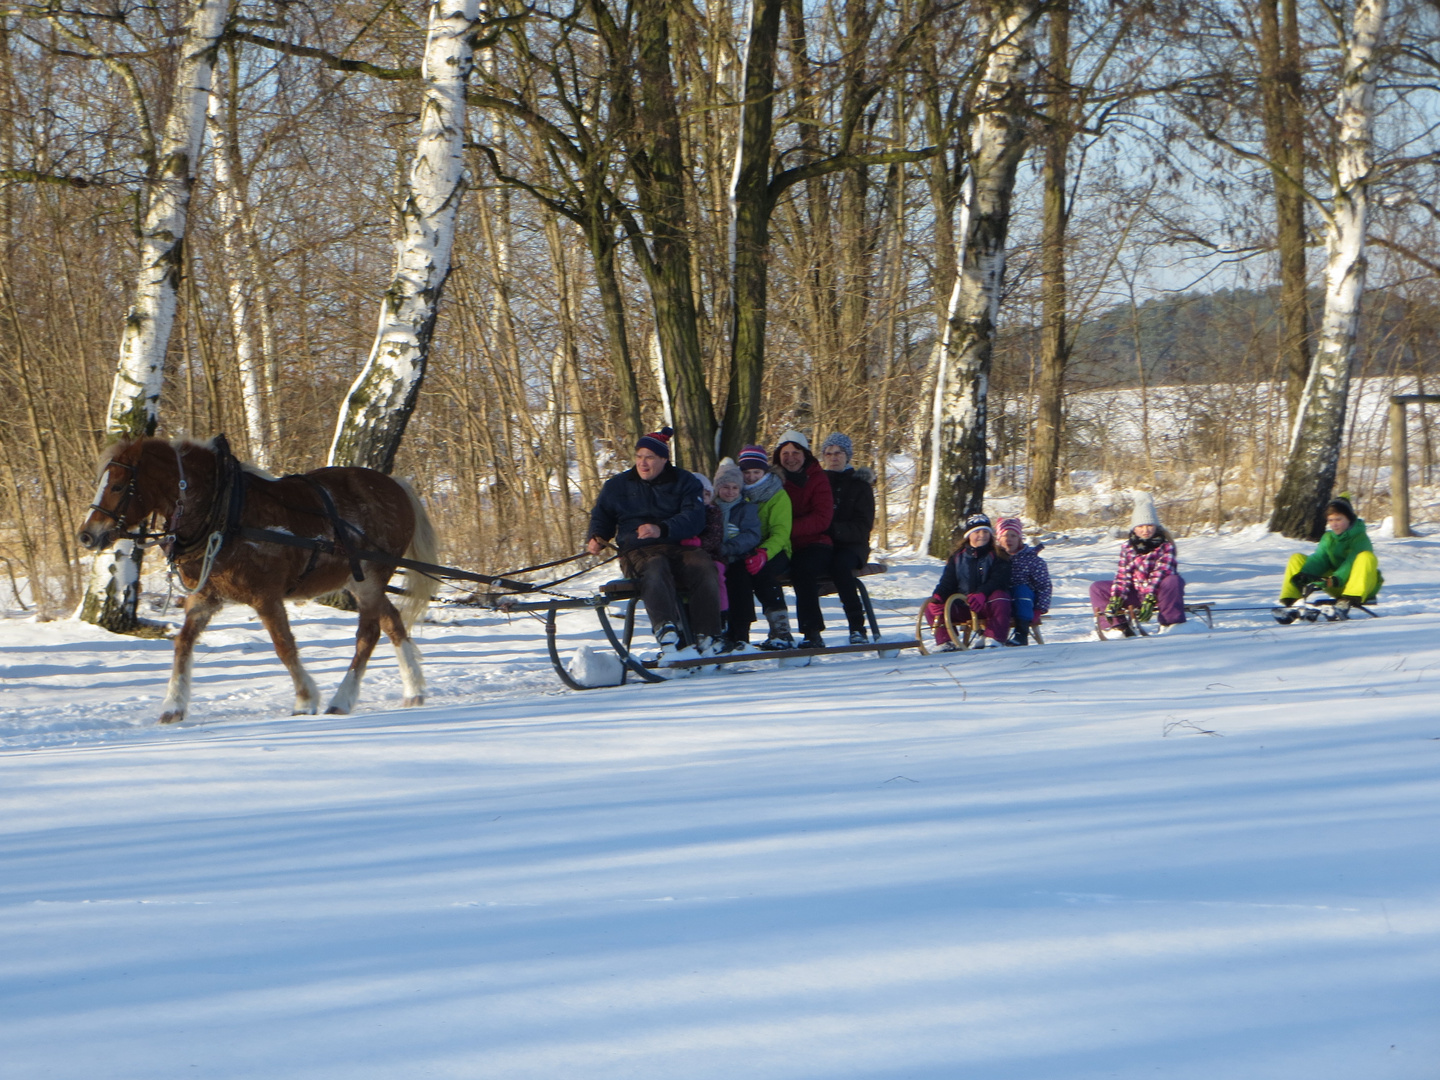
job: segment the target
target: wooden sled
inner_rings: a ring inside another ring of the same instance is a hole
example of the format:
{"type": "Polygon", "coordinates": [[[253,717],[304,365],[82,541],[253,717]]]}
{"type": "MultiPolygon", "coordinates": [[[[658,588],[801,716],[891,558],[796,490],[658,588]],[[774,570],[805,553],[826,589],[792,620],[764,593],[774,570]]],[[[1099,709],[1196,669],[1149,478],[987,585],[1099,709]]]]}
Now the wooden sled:
{"type": "MultiPolygon", "coordinates": [[[[963,594],[956,593],[948,597],[943,604],[941,616],[952,641],[956,641],[961,650],[984,647],[983,621],[977,613],[969,612],[969,618],[957,628],[952,617],[952,605],[957,601],[963,601],[963,594]]],[[[915,637],[921,652],[927,655],[932,651],[924,645],[925,634],[928,629],[924,618],[926,605],[922,604],[916,619],[915,637]]],[[[1035,643],[1043,646],[1044,642],[1039,626],[1031,625],[1029,633],[1035,643]]],[[[1012,628],[1019,629],[1021,621],[1017,618],[1012,619],[1012,628]]]]}

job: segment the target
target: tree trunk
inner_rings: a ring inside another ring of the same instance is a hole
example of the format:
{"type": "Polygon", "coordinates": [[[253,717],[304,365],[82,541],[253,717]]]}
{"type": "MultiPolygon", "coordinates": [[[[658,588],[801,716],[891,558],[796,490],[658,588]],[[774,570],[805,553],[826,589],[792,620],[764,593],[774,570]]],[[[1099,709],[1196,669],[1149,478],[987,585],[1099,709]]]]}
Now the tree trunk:
{"type": "Polygon", "coordinates": [[[1280,348],[1285,374],[1287,414],[1293,424],[1309,373],[1310,357],[1307,287],[1304,173],[1304,112],[1301,106],[1302,91],[1297,0],[1261,0],[1259,55],[1265,140],[1274,190],[1276,217],[1276,240],[1280,273],[1279,311],[1280,348]]]}
{"type": "Polygon", "coordinates": [[[1024,148],[1024,79],[1034,0],[999,1],[987,11],[989,54],[983,79],[976,96],[978,113],[969,150],[974,184],[959,272],[959,295],[949,322],[937,450],[941,458],[941,471],[948,485],[947,497],[937,497],[935,522],[930,541],[931,553],[943,556],[951,550],[951,532],[969,514],[980,511],[985,490],[988,387],[995,327],[1005,262],[1005,243],[1016,171],[1024,148]]]}
{"type": "Polygon", "coordinates": [[[1324,508],[1332,493],[1344,427],[1349,384],[1366,268],[1366,238],[1377,69],[1374,55],[1384,28],[1387,0],[1358,0],[1346,49],[1339,93],[1333,195],[1325,220],[1327,257],[1324,306],[1317,350],[1292,429],[1290,451],[1269,528],[1295,539],[1318,539],[1325,527],[1324,508]]]}
{"type": "Polygon", "coordinates": [[[351,389],[341,411],[328,459],[332,465],[359,465],[390,472],[422,382],[442,291],[449,273],[456,215],[466,186],[464,163],[465,91],[474,56],[470,36],[478,14],[479,0],[436,0],[431,4],[424,70],[426,90],[421,112],[421,130],[400,212],[403,235],[399,243],[396,272],[382,302],[378,332],[368,360],[351,389]]]}
{"type": "Polygon", "coordinates": [[[1053,516],[1062,440],[1064,376],[1070,349],[1067,331],[1066,237],[1068,221],[1067,186],[1067,161],[1072,135],[1072,92],[1070,88],[1069,35],[1070,12],[1068,0],[1061,0],[1050,10],[1048,68],[1044,80],[1048,111],[1043,121],[1045,142],[1042,178],[1041,297],[1042,307],[1038,389],[1025,513],[1038,524],[1045,524],[1053,516]]]}
{"type": "MultiPolygon", "coordinates": [[[[190,199],[202,140],[216,48],[228,12],[229,0],[197,0],[190,11],[190,20],[175,75],[174,90],[155,166],[145,190],[139,237],[139,264],[133,300],[122,332],[119,361],[107,410],[106,435],[112,439],[153,434],[157,424],[166,353],[174,320],[190,199]]],[[[137,626],[142,550],[123,539],[95,557],[88,586],[78,614],[81,619],[116,632],[128,632],[137,626]]]]}
{"type": "Polygon", "coordinates": [[[635,129],[629,132],[631,170],[649,237],[632,236],[632,243],[650,289],[665,375],[671,392],[679,463],[688,469],[712,473],[716,464],[715,445],[716,419],[705,376],[691,272],[690,236],[680,124],[671,64],[670,31],[665,3],[649,0],[636,6],[636,74],[639,81],[640,101],[635,129]]]}
{"type": "Polygon", "coordinates": [[[228,310],[240,384],[246,453],[262,468],[271,469],[270,427],[268,417],[271,407],[267,392],[266,361],[263,351],[257,352],[252,316],[252,293],[257,283],[248,279],[249,260],[245,197],[239,152],[237,115],[238,74],[234,49],[230,50],[228,94],[215,87],[209,97],[208,112],[213,151],[217,224],[221,236],[228,310]]]}
{"type": "Polygon", "coordinates": [[[773,136],[774,73],[783,0],[755,0],[748,40],[743,83],[743,96],[732,199],[734,220],[732,349],[728,396],[722,429],[722,454],[736,458],[741,447],[756,440],[760,417],[767,306],[770,221],[775,201],[769,187],[773,136]]]}
{"type": "MultiPolygon", "coordinates": [[[[598,210],[586,230],[596,281],[596,286],[604,316],[612,369],[628,439],[632,442],[650,429],[644,425],[638,384],[629,343],[624,297],[615,260],[616,246],[607,226],[601,221],[598,210]]],[[[622,460],[628,450],[627,446],[618,446],[622,460]]]]}

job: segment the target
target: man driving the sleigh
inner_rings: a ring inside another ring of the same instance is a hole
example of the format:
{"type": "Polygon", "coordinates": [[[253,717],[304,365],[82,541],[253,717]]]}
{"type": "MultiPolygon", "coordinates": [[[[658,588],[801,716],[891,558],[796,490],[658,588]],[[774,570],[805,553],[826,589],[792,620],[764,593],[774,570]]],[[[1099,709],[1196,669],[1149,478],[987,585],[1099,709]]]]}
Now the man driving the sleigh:
{"type": "Polygon", "coordinates": [[[702,485],[693,473],[675,468],[669,460],[671,428],[642,436],[636,444],[634,467],[609,479],[603,486],[591,515],[586,551],[597,556],[612,538],[616,541],[623,573],[635,580],[654,633],[664,652],[673,653],[684,645],[693,644],[702,655],[714,650],[721,628],[718,576],[711,556],[700,547],[682,546],[681,541],[698,536],[707,524],[702,485]],[[687,596],[690,628],[695,641],[681,641],[679,594],[687,596]]]}

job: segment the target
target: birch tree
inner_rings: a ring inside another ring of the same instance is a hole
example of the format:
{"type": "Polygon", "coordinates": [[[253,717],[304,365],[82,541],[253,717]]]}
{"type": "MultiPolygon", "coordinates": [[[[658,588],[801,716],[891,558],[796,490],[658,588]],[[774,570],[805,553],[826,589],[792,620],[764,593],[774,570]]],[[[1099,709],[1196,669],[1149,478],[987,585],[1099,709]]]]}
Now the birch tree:
{"type": "Polygon", "coordinates": [[[1324,509],[1333,489],[1345,423],[1346,407],[1367,265],[1366,255],[1368,192],[1371,182],[1377,53],[1385,25],[1387,0],[1357,0],[1348,29],[1340,22],[1343,61],[1338,94],[1331,199],[1321,210],[1326,243],[1325,296],[1315,356],[1292,426],[1289,454],[1269,527],[1295,539],[1318,539],[1324,529],[1324,509]]]}
{"type": "Polygon", "coordinates": [[[401,226],[394,277],[382,300],[378,331],[368,359],[343,403],[328,458],[332,465],[358,465],[390,472],[422,383],[441,296],[450,269],[456,217],[466,186],[464,155],[466,88],[473,61],[472,33],[478,18],[480,0],[434,0],[430,7],[423,75],[425,90],[420,114],[421,130],[399,211],[401,226]]]}
{"type": "Polygon", "coordinates": [[[930,543],[932,554],[949,554],[951,532],[968,514],[980,511],[985,489],[988,381],[1005,261],[1005,246],[1016,171],[1025,147],[1024,99],[1031,27],[1038,7],[1034,0],[998,0],[986,9],[988,53],[985,70],[976,93],[968,156],[972,185],[955,290],[943,346],[942,383],[937,389],[940,406],[936,448],[947,493],[937,494],[935,524],[930,543]]]}
{"type": "MultiPolygon", "coordinates": [[[[254,289],[263,288],[263,282],[249,273],[252,268],[250,224],[238,143],[238,67],[234,45],[229,50],[229,93],[223,93],[218,85],[208,98],[208,122],[211,133],[216,207],[225,270],[227,306],[241,388],[241,401],[248,455],[262,468],[271,468],[273,425],[271,421],[274,387],[271,381],[271,357],[264,348],[256,348],[255,313],[264,303],[254,304],[254,289]]],[[[261,345],[268,345],[268,335],[261,334],[261,345]]]]}
{"type": "MultiPolygon", "coordinates": [[[[106,435],[112,439],[153,434],[158,421],[166,353],[174,320],[189,208],[203,135],[217,43],[224,26],[230,0],[199,0],[190,8],[189,21],[175,73],[171,104],[161,140],[153,155],[154,166],[145,189],[139,232],[139,260],[134,295],[122,332],[119,361],[106,414],[106,435]]],[[[122,541],[96,557],[79,615],[84,620],[118,632],[133,629],[138,620],[140,550],[128,541],[122,541]]],[[[142,130],[149,128],[143,99],[132,78],[126,82],[135,87],[135,105],[142,130]]],[[[72,33],[61,30],[69,40],[87,46],[72,33]]]]}

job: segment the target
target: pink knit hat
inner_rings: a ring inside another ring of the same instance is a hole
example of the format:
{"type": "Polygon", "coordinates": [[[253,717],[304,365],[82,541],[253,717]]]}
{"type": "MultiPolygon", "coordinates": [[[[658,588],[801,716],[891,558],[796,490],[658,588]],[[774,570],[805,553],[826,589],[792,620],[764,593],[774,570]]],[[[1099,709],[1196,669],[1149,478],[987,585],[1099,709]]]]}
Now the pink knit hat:
{"type": "Polygon", "coordinates": [[[1019,534],[1023,537],[1024,531],[1022,522],[1018,517],[1000,518],[997,527],[997,535],[1002,534],[1008,531],[1013,531],[1019,534]]]}

